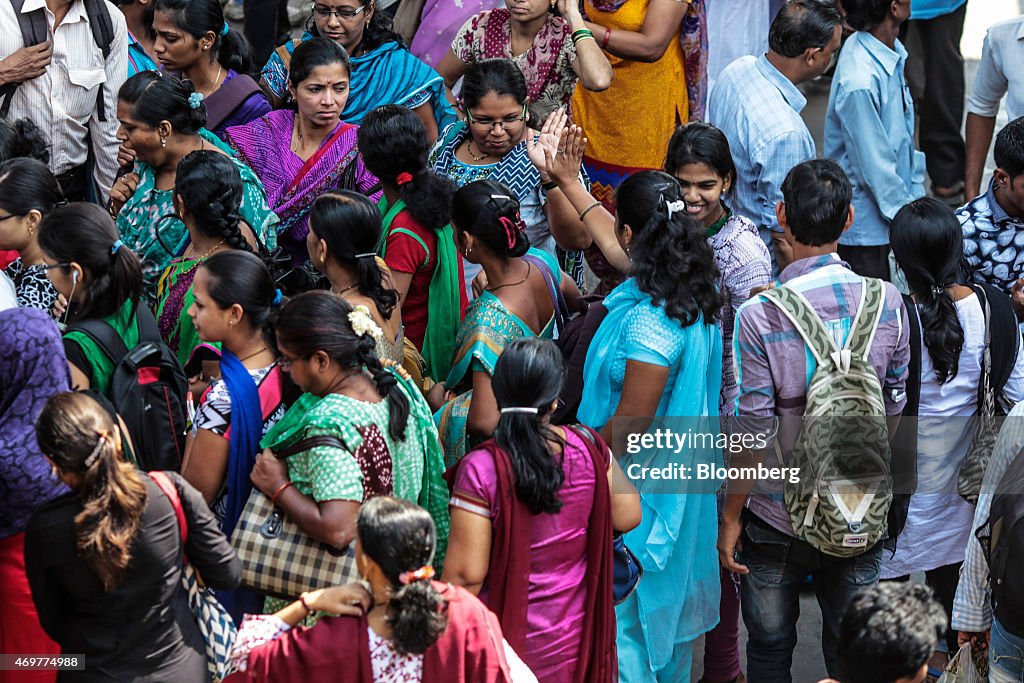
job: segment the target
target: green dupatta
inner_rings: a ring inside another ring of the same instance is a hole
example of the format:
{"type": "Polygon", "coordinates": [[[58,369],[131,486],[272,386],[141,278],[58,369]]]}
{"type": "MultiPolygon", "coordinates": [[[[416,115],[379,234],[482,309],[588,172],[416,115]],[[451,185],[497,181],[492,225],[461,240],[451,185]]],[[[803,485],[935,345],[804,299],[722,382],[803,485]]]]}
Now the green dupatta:
{"type": "MultiPolygon", "coordinates": [[[[461,325],[461,289],[464,285],[459,271],[460,257],[455,246],[452,226],[448,224],[436,231],[437,239],[437,255],[435,269],[429,285],[427,322],[421,354],[426,364],[427,374],[435,380],[448,376],[456,346],[455,339],[461,325]]],[[[381,240],[377,252],[383,259],[386,255],[386,244],[388,236],[394,232],[404,234],[416,240],[427,252],[425,263],[430,260],[430,252],[423,240],[413,232],[404,228],[391,229],[391,225],[397,215],[407,207],[401,198],[393,206],[389,206],[387,200],[382,194],[378,207],[383,217],[383,228],[381,240]]]]}

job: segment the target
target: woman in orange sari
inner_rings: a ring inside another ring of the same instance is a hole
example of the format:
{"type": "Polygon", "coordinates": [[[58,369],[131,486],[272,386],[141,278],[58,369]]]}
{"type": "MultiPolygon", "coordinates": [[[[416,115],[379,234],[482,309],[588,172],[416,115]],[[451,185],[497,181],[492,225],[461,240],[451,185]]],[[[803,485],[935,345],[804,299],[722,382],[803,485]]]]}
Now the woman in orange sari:
{"type": "MultiPolygon", "coordinates": [[[[704,0],[586,0],[585,6],[588,27],[608,57],[613,69],[611,86],[600,93],[577,87],[572,102],[573,117],[590,142],[583,162],[590,177],[592,194],[614,214],[614,193],[619,184],[628,176],[641,170],[661,168],[664,158],[663,149],[678,125],[703,118],[706,83],[707,42],[704,0]],[[643,122],[639,125],[622,125],[626,121],[643,122]]],[[[591,247],[586,258],[595,272],[602,280],[602,289],[608,291],[622,279],[606,262],[595,247],[591,247]]]]}

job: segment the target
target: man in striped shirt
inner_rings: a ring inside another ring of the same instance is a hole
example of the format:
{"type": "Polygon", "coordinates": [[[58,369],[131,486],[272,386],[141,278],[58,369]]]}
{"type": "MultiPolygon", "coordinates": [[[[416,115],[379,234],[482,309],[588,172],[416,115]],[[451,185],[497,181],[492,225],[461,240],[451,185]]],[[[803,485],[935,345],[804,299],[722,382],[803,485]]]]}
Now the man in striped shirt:
{"type": "Polygon", "coordinates": [[[46,19],[48,42],[26,48],[12,0],[0,0],[0,86],[20,82],[11,99],[8,119],[30,118],[49,142],[50,169],[58,178],[69,200],[83,200],[96,194],[90,186],[94,180],[100,200],[106,199],[117,170],[117,93],[126,78],[128,63],[126,19],[116,6],[104,0],[103,5],[110,17],[114,33],[107,59],[94,38],[84,0],[23,0],[22,14],[42,10],[46,19]],[[103,116],[96,105],[101,86],[103,94],[103,116]],[[92,180],[88,175],[90,151],[94,160],[92,180]]]}
{"type": "MultiPolygon", "coordinates": [[[[840,620],[856,590],[879,581],[881,543],[854,557],[840,558],[826,555],[795,535],[780,489],[759,482],[750,495],[753,481],[730,480],[718,541],[720,559],[725,568],[742,575],[741,606],[748,633],[748,678],[759,683],[789,682],[798,616],[798,595],[806,577],[812,575],[823,617],[822,645],[829,675],[836,676],[840,620]]],[[[795,259],[781,274],[778,282],[803,294],[839,347],[843,347],[858,311],[863,281],[836,254],[839,237],[854,221],[851,183],[841,168],[832,160],[812,160],[793,167],[782,185],[784,200],[777,208],[778,218],[795,259]]],[[[736,427],[740,432],[765,434],[769,452],[774,448],[773,422],[789,417],[779,430],[782,453],[790,452],[796,435],[792,427],[804,413],[808,383],[815,370],[815,361],[794,324],[765,297],[755,296],[742,305],[737,314],[733,344],[738,387],[736,427]]],[[[885,302],[867,359],[881,382],[887,416],[900,416],[906,401],[905,390],[910,352],[906,312],[901,295],[891,284],[885,283],[885,302]]]]}

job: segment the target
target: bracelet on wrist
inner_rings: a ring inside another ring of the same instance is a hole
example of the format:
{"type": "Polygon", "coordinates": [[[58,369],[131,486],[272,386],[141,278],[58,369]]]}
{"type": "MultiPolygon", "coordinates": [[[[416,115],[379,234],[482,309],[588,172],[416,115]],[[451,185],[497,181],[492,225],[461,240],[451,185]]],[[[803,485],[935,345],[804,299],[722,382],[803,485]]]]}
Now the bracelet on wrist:
{"type": "Polygon", "coordinates": [[[610,42],[611,34],[611,28],[606,28],[605,33],[601,42],[601,46],[602,50],[606,50],[610,42]]]}
{"type": "Polygon", "coordinates": [[[288,481],[277,488],[271,496],[270,498],[272,506],[276,506],[277,500],[284,490],[294,485],[292,481],[288,481]]]}
{"type": "Polygon", "coordinates": [[[579,29],[571,33],[571,38],[574,44],[574,45],[583,40],[588,38],[593,39],[594,37],[592,31],[586,28],[582,28],[584,29],[579,29]]]}
{"type": "Polygon", "coordinates": [[[602,204],[600,201],[596,201],[584,209],[579,215],[579,220],[583,221],[588,213],[594,209],[602,204]]]}
{"type": "Polygon", "coordinates": [[[558,183],[554,180],[550,180],[546,181],[542,181],[541,186],[546,192],[551,191],[558,188],[558,183]]]}
{"type": "Polygon", "coordinates": [[[300,597],[299,601],[302,606],[307,612],[307,616],[311,615],[314,611],[308,604],[306,599],[308,594],[304,593],[299,596],[300,597]]]}

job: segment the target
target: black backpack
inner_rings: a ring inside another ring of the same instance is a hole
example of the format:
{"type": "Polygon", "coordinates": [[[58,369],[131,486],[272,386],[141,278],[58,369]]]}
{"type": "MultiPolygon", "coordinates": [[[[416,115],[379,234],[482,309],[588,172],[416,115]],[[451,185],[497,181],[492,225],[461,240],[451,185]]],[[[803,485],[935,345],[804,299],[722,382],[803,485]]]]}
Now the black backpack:
{"type": "Polygon", "coordinates": [[[113,327],[100,319],[77,322],[69,328],[86,334],[114,364],[115,368],[107,397],[127,426],[138,467],[145,471],[160,470],[179,471],[183,455],[186,426],[184,405],[188,386],[184,372],[177,358],[161,340],[153,314],[141,304],[136,312],[139,328],[139,344],[129,351],[113,327]]]}
{"type": "Polygon", "coordinates": [[[989,545],[989,565],[993,613],[1003,627],[1017,637],[1024,637],[1024,574],[1021,569],[1024,565],[1024,451],[1020,451],[1001,478],[994,493],[988,522],[977,532],[984,548],[986,539],[989,545]],[[987,531],[989,538],[982,537],[987,531]]]}
{"type": "MultiPolygon", "coordinates": [[[[113,24],[108,10],[103,0],[84,0],[85,8],[95,43],[101,50],[105,61],[109,56],[114,36],[113,24]]],[[[22,12],[24,0],[9,0],[17,17],[25,48],[46,42],[49,38],[48,24],[43,8],[27,13],[22,12]]],[[[10,83],[0,87],[0,94],[3,98],[0,108],[0,118],[7,118],[14,94],[20,83],[10,83]]],[[[104,102],[104,87],[101,83],[97,93],[97,113],[100,121],[106,121],[104,102]]]]}

